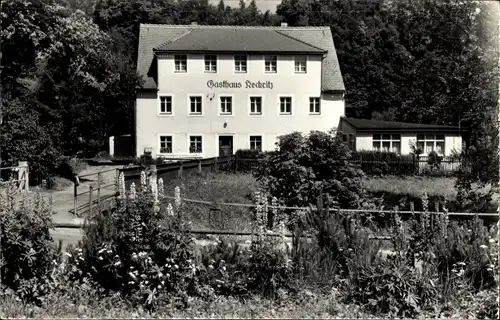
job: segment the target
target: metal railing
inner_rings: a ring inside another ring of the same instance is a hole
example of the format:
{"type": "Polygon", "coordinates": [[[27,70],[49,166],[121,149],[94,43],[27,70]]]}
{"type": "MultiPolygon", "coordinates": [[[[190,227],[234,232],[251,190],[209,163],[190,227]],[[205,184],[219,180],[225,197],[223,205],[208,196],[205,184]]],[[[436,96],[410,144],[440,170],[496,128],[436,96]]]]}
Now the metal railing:
{"type": "Polygon", "coordinates": [[[118,179],[119,169],[108,169],[95,173],[91,173],[77,176],[78,183],[82,178],[94,176],[97,176],[97,186],[90,185],[88,190],[78,193],[78,184],[76,181],[74,184],[74,193],[73,210],[73,214],[80,216],[88,210],[89,214],[96,205],[100,211],[104,201],[108,201],[114,197],[117,191],[118,187],[118,179]],[[116,171],[114,182],[106,184],[102,184],[102,174],[106,173],[112,171],[116,171]],[[88,202],[80,206],[77,206],[78,201],[80,196],[88,195],[88,202]],[[101,192],[103,190],[110,190],[111,188],[114,192],[112,194],[102,195],[101,192]],[[94,193],[96,193],[95,197],[94,199],[94,193]]]}

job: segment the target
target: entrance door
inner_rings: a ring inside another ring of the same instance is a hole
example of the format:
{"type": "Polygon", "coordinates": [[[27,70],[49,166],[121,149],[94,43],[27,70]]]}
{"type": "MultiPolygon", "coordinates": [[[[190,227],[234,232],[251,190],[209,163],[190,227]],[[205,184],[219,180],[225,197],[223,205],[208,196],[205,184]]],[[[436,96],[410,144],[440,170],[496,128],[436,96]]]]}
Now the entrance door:
{"type": "Polygon", "coordinates": [[[219,157],[233,156],[233,136],[219,136],[219,157]]]}

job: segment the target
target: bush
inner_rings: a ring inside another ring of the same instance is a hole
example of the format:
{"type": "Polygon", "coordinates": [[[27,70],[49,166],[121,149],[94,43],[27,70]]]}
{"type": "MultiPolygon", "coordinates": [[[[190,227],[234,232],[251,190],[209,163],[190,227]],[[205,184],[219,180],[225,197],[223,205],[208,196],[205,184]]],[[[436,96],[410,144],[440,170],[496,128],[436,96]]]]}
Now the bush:
{"type": "Polygon", "coordinates": [[[419,307],[419,299],[416,291],[417,281],[414,271],[407,265],[390,258],[388,260],[365,266],[356,270],[357,278],[350,282],[352,290],[347,299],[351,300],[366,306],[369,311],[375,314],[388,314],[392,317],[414,317],[420,312],[419,307]]]}
{"type": "Polygon", "coordinates": [[[304,136],[300,133],[296,132],[280,137],[278,144],[279,150],[268,153],[255,172],[256,177],[265,187],[267,192],[282,201],[288,206],[296,206],[303,207],[315,203],[318,196],[322,192],[331,196],[334,206],[345,208],[358,208],[362,206],[365,194],[361,185],[363,176],[363,172],[350,163],[351,152],[333,132],[327,133],[316,131],[312,131],[308,136],[304,136]]]}
{"type": "Polygon", "coordinates": [[[237,172],[251,172],[255,170],[259,165],[260,161],[264,158],[266,153],[258,150],[244,149],[238,149],[235,154],[235,158],[237,162],[237,172]]]}
{"type": "Polygon", "coordinates": [[[4,291],[5,287],[11,290],[24,300],[31,302],[40,303],[51,289],[51,275],[59,259],[59,253],[50,234],[52,227],[52,212],[51,207],[38,193],[33,201],[29,200],[25,194],[20,201],[16,200],[17,194],[14,184],[10,184],[7,188],[0,189],[0,202],[1,258],[0,262],[1,274],[1,284],[0,291],[4,291]]]}

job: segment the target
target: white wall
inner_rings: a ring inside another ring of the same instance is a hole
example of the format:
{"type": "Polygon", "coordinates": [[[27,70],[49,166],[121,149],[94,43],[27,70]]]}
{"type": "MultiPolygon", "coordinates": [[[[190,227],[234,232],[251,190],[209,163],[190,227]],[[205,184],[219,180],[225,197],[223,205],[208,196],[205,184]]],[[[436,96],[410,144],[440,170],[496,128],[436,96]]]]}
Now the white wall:
{"type": "Polygon", "coordinates": [[[217,73],[204,73],[204,55],[198,55],[188,55],[187,73],[174,73],[174,64],[173,57],[158,58],[159,85],[158,94],[173,94],[173,116],[158,116],[159,102],[156,94],[142,94],[137,97],[136,125],[137,129],[137,156],[141,155],[146,147],[152,147],[154,158],[159,150],[159,134],[169,134],[173,136],[173,152],[177,154],[188,154],[188,134],[198,134],[203,136],[203,157],[218,156],[218,135],[233,135],[233,150],[249,148],[249,135],[262,135],[263,150],[274,150],[276,136],[294,131],[308,132],[312,130],[327,131],[338,125],[340,117],[344,115],[344,103],[342,95],[321,94],[321,56],[308,56],[307,74],[294,74],[294,56],[278,56],[278,74],[265,74],[263,56],[248,56],[248,74],[235,74],[233,55],[218,55],[217,73]],[[197,94],[203,97],[203,116],[188,116],[188,94],[197,94]],[[233,98],[233,116],[219,116],[219,98],[221,94],[230,94],[233,98]],[[249,95],[259,95],[263,97],[263,115],[249,115],[249,95]],[[279,95],[293,96],[292,115],[279,115],[279,95]],[[216,81],[241,82],[242,88],[211,88],[206,85],[209,80],[216,81]],[[321,97],[321,115],[309,115],[309,96],[321,97]],[[273,88],[246,88],[246,80],[253,82],[272,82],[273,88]]]}

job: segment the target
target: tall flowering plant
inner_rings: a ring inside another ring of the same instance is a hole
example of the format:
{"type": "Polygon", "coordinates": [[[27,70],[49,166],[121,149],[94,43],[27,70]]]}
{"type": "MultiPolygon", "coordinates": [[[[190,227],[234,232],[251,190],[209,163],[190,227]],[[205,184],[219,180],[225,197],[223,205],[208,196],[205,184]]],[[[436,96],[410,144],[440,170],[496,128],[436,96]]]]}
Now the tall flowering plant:
{"type": "Polygon", "coordinates": [[[87,276],[107,290],[120,291],[127,297],[147,306],[154,306],[159,300],[171,295],[186,297],[185,293],[193,287],[193,279],[194,240],[189,231],[187,224],[179,218],[178,210],[182,210],[180,199],[180,190],[176,187],[176,199],[173,205],[160,202],[164,198],[163,189],[163,182],[148,177],[142,172],[139,190],[132,184],[125,201],[120,201],[113,215],[102,215],[97,219],[97,223],[86,227],[81,261],[70,270],[79,270],[78,274],[87,276]]]}

